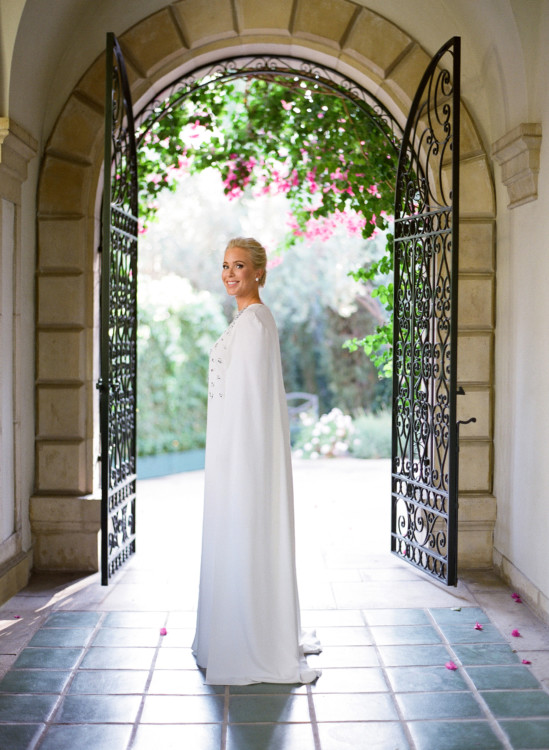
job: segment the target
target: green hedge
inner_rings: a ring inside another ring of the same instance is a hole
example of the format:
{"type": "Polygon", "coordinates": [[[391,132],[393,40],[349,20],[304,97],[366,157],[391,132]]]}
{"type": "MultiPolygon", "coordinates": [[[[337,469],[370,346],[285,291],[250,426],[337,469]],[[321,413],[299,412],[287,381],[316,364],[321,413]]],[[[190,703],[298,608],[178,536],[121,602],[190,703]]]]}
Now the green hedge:
{"type": "Polygon", "coordinates": [[[186,279],[172,275],[157,280],[140,277],[139,296],[138,357],[138,408],[137,439],[138,455],[145,456],[203,448],[205,443],[209,351],[227,324],[219,305],[208,292],[195,292],[186,279]]]}

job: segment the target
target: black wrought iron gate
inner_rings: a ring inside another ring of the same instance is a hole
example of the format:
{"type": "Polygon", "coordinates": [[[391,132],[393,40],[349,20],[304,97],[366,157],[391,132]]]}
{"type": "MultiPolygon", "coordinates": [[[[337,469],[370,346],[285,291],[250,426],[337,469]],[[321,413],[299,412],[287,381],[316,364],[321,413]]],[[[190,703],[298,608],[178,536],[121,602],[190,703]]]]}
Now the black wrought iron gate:
{"type": "Polygon", "coordinates": [[[102,584],[107,585],[111,577],[135,551],[136,457],[136,423],[137,299],[137,168],[134,124],[130,92],[122,53],[114,35],[110,32],[107,36],[106,65],[106,89],[104,187],[102,221],[101,303],[101,376],[98,386],[100,393],[101,463],[102,469],[102,552],[101,556],[102,584]]]}
{"type": "Polygon", "coordinates": [[[458,428],[456,414],[457,376],[457,322],[459,199],[460,79],[460,39],[456,36],[442,47],[428,66],[412,104],[400,151],[395,201],[394,286],[393,411],[392,449],[392,525],[391,548],[394,553],[446,584],[455,585],[457,581],[458,428]]]}

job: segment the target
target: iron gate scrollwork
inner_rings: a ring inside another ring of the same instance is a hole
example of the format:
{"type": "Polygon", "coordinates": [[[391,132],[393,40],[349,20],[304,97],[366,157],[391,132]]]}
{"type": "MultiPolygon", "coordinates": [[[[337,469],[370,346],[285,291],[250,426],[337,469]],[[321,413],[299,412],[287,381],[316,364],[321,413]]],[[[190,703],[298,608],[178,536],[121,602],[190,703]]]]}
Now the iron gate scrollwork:
{"type": "Polygon", "coordinates": [[[392,515],[391,548],[395,554],[448,585],[457,583],[457,517],[458,439],[456,412],[457,376],[457,300],[459,209],[460,39],[455,37],[442,47],[432,60],[424,75],[412,104],[400,151],[395,200],[393,396],[392,462],[392,515]]]}
{"type": "Polygon", "coordinates": [[[102,224],[101,301],[101,350],[100,409],[102,482],[102,543],[101,576],[103,585],[107,585],[109,579],[136,550],[136,374],[137,352],[137,239],[138,235],[137,168],[135,132],[130,91],[123,58],[118,42],[110,32],[107,36],[104,184],[102,224]]]}

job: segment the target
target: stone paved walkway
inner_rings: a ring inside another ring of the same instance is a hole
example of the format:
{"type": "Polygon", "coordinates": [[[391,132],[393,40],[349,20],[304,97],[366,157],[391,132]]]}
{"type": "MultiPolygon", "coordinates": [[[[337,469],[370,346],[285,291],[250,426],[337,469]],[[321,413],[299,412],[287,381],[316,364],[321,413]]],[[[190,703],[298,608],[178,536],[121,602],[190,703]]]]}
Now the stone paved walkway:
{"type": "Polygon", "coordinates": [[[490,750],[494,748],[549,748],[549,630],[491,572],[463,574],[456,589],[439,586],[386,552],[389,545],[388,462],[345,460],[295,463],[298,568],[304,627],[316,627],[325,650],[309,660],[324,671],[314,686],[206,687],[190,653],[194,625],[199,561],[202,471],[140,482],[139,553],[109,588],[100,587],[98,577],[57,574],[35,576],[29,587],[0,608],[0,748],[4,750],[154,750],[214,750],[490,750]],[[445,668],[451,660],[458,669],[445,668]]]}

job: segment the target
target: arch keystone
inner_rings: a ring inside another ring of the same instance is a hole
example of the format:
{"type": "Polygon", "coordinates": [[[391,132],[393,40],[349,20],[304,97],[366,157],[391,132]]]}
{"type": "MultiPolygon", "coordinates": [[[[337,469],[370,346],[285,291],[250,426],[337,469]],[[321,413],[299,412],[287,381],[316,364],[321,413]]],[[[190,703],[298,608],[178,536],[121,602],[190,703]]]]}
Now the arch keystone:
{"type": "Polygon", "coordinates": [[[120,42],[124,52],[132,61],[133,65],[141,72],[144,77],[151,77],[160,70],[175,63],[187,49],[173,16],[167,8],[156,13],[133,27],[121,36],[120,42]]]}
{"type": "Polygon", "coordinates": [[[356,11],[356,7],[347,0],[298,0],[291,29],[292,33],[296,36],[315,41],[321,38],[331,46],[337,49],[341,48],[341,43],[345,36],[350,23],[356,11]]]}
{"type": "Polygon", "coordinates": [[[366,9],[362,9],[351,28],[345,46],[345,53],[370,69],[381,79],[385,78],[413,43],[411,38],[389,21],[366,9]]]}
{"type": "Polygon", "coordinates": [[[237,16],[240,30],[242,34],[251,33],[271,33],[275,30],[280,31],[288,35],[292,16],[293,0],[279,0],[275,3],[269,3],[257,2],[257,0],[237,0],[236,7],[237,16]]]}
{"type": "Polygon", "coordinates": [[[232,8],[229,0],[185,0],[181,0],[172,6],[183,33],[188,47],[193,48],[210,42],[237,36],[237,30],[232,8]]]}

